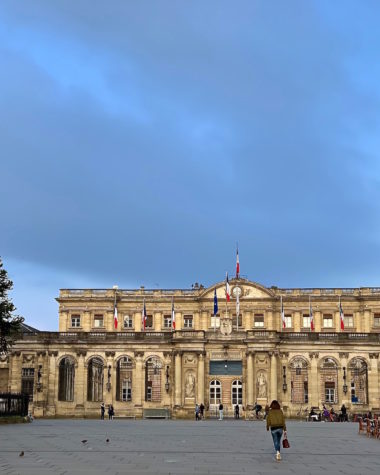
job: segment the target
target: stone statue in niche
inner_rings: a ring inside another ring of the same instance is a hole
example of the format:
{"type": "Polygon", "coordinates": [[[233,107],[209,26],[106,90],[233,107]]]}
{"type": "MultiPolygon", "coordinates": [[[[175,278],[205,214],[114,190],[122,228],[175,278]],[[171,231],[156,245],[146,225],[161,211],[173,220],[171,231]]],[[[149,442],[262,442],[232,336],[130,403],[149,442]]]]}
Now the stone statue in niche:
{"type": "Polygon", "coordinates": [[[260,398],[266,398],[267,396],[267,383],[266,378],[264,372],[260,372],[257,377],[257,397],[260,398]]]}
{"type": "Polygon", "coordinates": [[[195,380],[194,373],[192,372],[188,372],[186,377],[185,386],[185,396],[188,397],[194,397],[195,393],[195,380]]]}

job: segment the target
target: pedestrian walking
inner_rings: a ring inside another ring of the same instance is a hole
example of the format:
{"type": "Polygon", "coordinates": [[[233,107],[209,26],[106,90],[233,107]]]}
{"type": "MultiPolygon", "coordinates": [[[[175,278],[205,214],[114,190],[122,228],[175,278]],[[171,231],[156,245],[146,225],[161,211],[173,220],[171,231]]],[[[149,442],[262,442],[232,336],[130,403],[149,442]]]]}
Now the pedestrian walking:
{"type": "Polygon", "coordinates": [[[200,418],[203,419],[204,419],[204,413],[205,407],[203,403],[201,403],[200,406],[200,418]]]}
{"type": "Polygon", "coordinates": [[[223,405],[220,401],[219,408],[219,420],[223,420],[223,405]]]}
{"type": "Polygon", "coordinates": [[[276,459],[277,461],[281,460],[280,448],[281,444],[281,439],[282,435],[286,436],[286,427],[285,418],[283,413],[277,400],[273,400],[270,406],[269,413],[267,417],[267,431],[271,430],[271,433],[276,454],[276,459]]]}
{"type": "Polygon", "coordinates": [[[101,420],[104,420],[105,410],[105,405],[103,401],[100,407],[101,411],[101,420]]]}
{"type": "Polygon", "coordinates": [[[114,416],[114,409],[112,404],[110,404],[108,408],[108,410],[109,420],[113,420],[114,416]]]}
{"type": "Polygon", "coordinates": [[[235,409],[235,419],[239,419],[239,415],[240,409],[238,404],[236,404],[235,409]]]}
{"type": "Polygon", "coordinates": [[[267,417],[269,412],[270,408],[268,404],[266,404],[264,411],[264,419],[265,421],[267,417]]]}
{"type": "Polygon", "coordinates": [[[196,421],[200,420],[200,408],[198,404],[196,404],[195,409],[195,419],[196,421]]]}

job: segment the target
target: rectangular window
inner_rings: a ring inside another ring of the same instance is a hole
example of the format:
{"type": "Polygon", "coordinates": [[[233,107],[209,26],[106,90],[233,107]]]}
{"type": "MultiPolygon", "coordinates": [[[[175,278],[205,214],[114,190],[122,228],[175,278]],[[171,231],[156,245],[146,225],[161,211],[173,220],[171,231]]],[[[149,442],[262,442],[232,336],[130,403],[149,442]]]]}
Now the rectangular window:
{"type": "Polygon", "coordinates": [[[30,402],[31,401],[33,400],[34,382],[34,368],[22,368],[21,393],[28,394],[30,402]]]}
{"type": "Polygon", "coordinates": [[[220,316],[217,314],[216,316],[212,315],[211,318],[211,327],[209,328],[213,329],[216,328],[220,328],[220,316]]]}
{"type": "Polygon", "coordinates": [[[354,324],[353,315],[351,314],[345,314],[344,317],[344,324],[345,328],[353,328],[354,324]]]}
{"type": "Polygon", "coordinates": [[[103,328],[104,326],[104,319],[103,315],[99,314],[98,314],[94,316],[94,327],[97,328],[103,328]]]}
{"type": "Polygon", "coordinates": [[[130,401],[132,400],[131,387],[131,381],[129,380],[123,380],[122,385],[122,389],[121,400],[124,401],[130,401]]]}
{"type": "Polygon", "coordinates": [[[287,314],[284,316],[285,320],[285,328],[292,328],[292,316],[293,315],[287,314]]]}
{"type": "Polygon", "coordinates": [[[191,315],[184,315],[184,328],[193,328],[193,316],[191,315]]]}
{"type": "Polygon", "coordinates": [[[151,315],[147,315],[146,322],[146,328],[153,328],[153,316],[151,315]]]}
{"type": "Polygon", "coordinates": [[[130,315],[124,315],[123,321],[123,325],[125,329],[128,329],[133,328],[133,317],[130,315]]]}
{"type": "Polygon", "coordinates": [[[164,328],[166,329],[170,329],[172,325],[171,319],[171,315],[164,315],[164,328]]]}
{"type": "Polygon", "coordinates": [[[309,329],[310,327],[310,315],[308,314],[303,314],[303,328],[305,329],[309,329]]]}
{"type": "MultiPolygon", "coordinates": [[[[233,328],[235,328],[236,330],[237,322],[237,318],[236,314],[232,316],[232,322],[233,328]]],[[[242,315],[240,314],[238,318],[238,325],[239,329],[242,329],[242,315]]]]}
{"type": "Polygon", "coordinates": [[[264,326],[264,315],[262,314],[255,314],[254,317],[254,327],[257,328],[263,328],[264,326]]]}
{"type": "Polygon", "coordinates": [[[325,382],[325,402],[330,403],[334,403],[335,401],[335,382],[325,382]]]}
{"type": "Polygon", "coordinates": [[[379,313],[375,313],[374,316],[374,327],[380,328],[380,315],[379,313]]]}
{"type": "Polygon", "coordinates": [[[323,315],[323,327],[326,328],[332,328],[333,326],[333,319],[332,315],[328,314],[329,315],[323,315]]]}
{"type": "Polygon", "coordinates": [[[74,328],[79,328],[81,326],[81,322],[80,315],[72,315],[71,318],[71,327],[74,328]]]}

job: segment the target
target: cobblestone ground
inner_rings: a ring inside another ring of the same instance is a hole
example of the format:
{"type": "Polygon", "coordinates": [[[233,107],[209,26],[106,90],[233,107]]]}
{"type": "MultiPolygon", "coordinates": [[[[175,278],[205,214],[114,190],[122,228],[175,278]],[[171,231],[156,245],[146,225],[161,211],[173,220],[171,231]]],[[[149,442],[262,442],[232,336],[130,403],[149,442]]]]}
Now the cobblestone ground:
{"type": "Polygon", "coordinates": [[[374,440],[358,434],[357,423],[322,423],[288,422],[288,432],[291,448],[283,451],[283,461],[275,462],[270,433],[266,431],[265,423],[257,421],[252,422],[228,420],[220,421],[145,421],[123,420],[106,421],[88,420],[38,420],[30,424],[0,425],[0,474],[7,475],[86,474],[90,475],[105,474],[213,474],[217,475],[244,474],[343,474],[378,474],[380,469],[380,440],[374,440]],[[18,456],[24,450],[24,457],[18,456]]]}

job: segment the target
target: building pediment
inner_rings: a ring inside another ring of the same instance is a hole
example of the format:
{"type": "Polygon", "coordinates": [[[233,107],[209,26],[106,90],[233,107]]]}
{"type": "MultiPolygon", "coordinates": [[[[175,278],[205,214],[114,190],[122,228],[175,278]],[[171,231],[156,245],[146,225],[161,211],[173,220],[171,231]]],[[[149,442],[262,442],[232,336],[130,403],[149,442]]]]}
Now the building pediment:
{"type": "MultiPolygon", "coordinates": [[[[241,279],[230,279],[229,283],[230,285],[231,295],[233,299],[236,295],[236,291],[240,291],[240,298],[257,299],[265,299],[274,297],[273,291],[257,283],[241,279]]],[[[218,299],[225,299],[225,281],[216,284],[204,290],[200,297],[206,299],[214,297],[214,292],[216,288],[217,295],[218,299]]]]}

